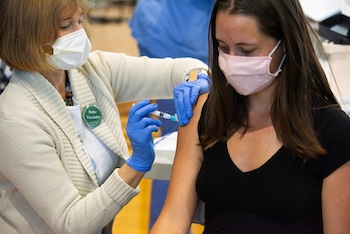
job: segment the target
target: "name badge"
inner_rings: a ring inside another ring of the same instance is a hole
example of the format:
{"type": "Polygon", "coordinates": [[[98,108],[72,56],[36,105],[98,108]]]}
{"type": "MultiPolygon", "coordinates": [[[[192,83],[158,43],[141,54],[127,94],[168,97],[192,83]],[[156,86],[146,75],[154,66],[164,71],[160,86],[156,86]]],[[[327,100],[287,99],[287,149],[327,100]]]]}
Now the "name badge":
{"type": "Polygon", "coordinates": [[[100,111],[98,107],[94,105],[87,105],[83,110],[82,116],[84,122],[88,127],[93,128],[99,125],[102,119],[102,116],[100,111]]]}

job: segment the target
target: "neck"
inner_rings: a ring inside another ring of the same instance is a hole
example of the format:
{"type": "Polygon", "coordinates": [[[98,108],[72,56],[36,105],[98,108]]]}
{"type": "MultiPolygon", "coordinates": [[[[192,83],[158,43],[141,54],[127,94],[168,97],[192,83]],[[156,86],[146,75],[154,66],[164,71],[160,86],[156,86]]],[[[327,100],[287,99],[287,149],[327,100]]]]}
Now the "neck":
{"type": "Polygon", "coordinates": [[[274,95],[277,83],[277,79],[279,79],[279,77],[278,77],[270,84],[264,89],[256,93],[249,96],[249,113],[253,113],[270,114],[271,109],[274,99],[274,95]]]}
{"type": "Polygon", "coordinates": [[[63,70],[57,70],[55,71],[50,71],[40,72],[56,89],[56,90],[60,92],[61,91],[65,89],[65,84],[66,72],[63,70]]]}
{"type": "Polygon", "coordinates": [[[63,70],[58,70],[54,71],[50,71],[40,72],[55,88],[60,94],[65,101],[66,93],[65,89],[66,85],[66,77],[67,75],[65,71],[63,70]]]}
{"type": "Polygon", "coordinates": [[[259,129],[267,127],[272,125],[271,114],[271,110],[273,102],[273,95],[275,87],[274,88],[275,84],[253,95],[249,96],[248,119],[249,117],[249,128],[255,129],[259,129]]]}

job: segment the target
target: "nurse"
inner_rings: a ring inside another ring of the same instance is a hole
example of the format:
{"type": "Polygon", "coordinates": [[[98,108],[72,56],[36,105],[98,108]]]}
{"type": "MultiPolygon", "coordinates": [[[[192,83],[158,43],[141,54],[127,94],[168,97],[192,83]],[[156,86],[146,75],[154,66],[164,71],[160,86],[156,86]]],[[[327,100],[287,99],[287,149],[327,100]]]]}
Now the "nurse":
{"type": "Polygon", "coordinates": [[[0,58],[14,70],[10,82],[0,97],[0,198],[0,229],[2,233],[95,233],[108,232],[115,216],[139,191],[138,185],[144,174],[151,169],[154,158],[152,132],[157,131],[161,123],[157,120],[150,117],[150,113],[156,110],[158,104],[150,104],[149,99],[138,102],[130,109],[127,130],[133,149],[131,157],[123,134],[119,112],[116,104],[144,99],[172,98],[175,85],[181,107],[177,112],[182,125],[186,124],[192,113],[192,105],[196,100],[199,93],[208,91],[208,76],[203,76],[195,81],[180,85],[193,70],[207,70],[207,65],[198,60],[189,58],[175,59],[154,59],[133,57],[122,54],[98,51],[90,52],[91,46],[87,33],[86,18],[87,8],[85,0],[37,0],[33,1],[11,0],[1,0],[0,5],[0,58]]]}

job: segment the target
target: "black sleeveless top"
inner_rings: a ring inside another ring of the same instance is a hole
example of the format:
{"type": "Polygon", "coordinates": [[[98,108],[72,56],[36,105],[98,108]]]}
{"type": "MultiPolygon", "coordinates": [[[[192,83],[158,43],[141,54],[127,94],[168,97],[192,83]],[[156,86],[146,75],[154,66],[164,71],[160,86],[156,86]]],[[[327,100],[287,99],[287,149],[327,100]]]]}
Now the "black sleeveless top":
{"type": "MultiPolygon", "coordinates": [[[[231,234],[240,233],[245,234],[250,233],[254,234],[263,233],[269,234],[274,233],[323,233],[321,198],[322,180],[329,175],[339,167],[350,160],[350,118],[340,110],[333,108],[320,111],[316,114],[315,123],[316,129],[321,143],[328,153],[306,163],[301,160],[291,156],[290,152],[283,146],[263,165],[255,170],[244,173],[235,166],[228,153],[226,142],[219,143],[204,152],[204,160],[197,178],[196,188],[199,198],[205,202],[205,234],[212,234],[227,233],[231,234]]],[[[199,135],[203,129],[203,114],[199,123],[199,135]]]]}

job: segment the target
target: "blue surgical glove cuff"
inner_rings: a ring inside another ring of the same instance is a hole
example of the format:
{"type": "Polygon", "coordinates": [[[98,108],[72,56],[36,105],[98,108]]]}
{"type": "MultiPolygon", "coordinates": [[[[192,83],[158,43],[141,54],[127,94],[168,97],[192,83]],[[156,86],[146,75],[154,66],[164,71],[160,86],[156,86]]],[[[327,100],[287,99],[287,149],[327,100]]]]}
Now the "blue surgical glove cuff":
{"type": "Polygon", "coordinates": [[[208,93],[210,89],[211,84],[211,80],[208,75],[206,71],[200,71],[197,76],[197,80],[196,81],[192,81],[198,83],[200,85],[200,89],[199,94],[201,94],[208,93]]]}
{"type": "Polygon", "coordinates": [[[126,160],[126,164],[132,168],[133,169],[140,172],[147,172],[151,170],[153,161],[150,161],[146,162],[143,160],[138,160],[143,157],[132,155],[131,157],[126,160]]]}

